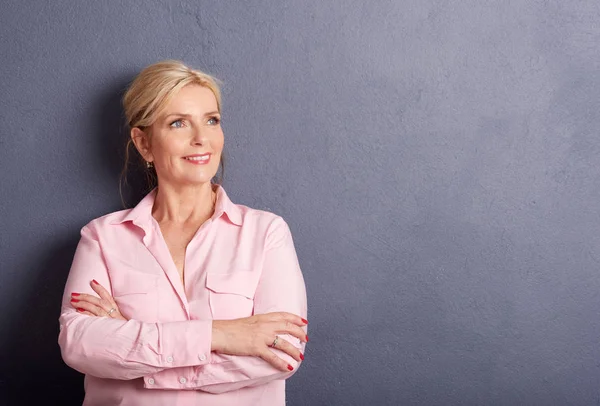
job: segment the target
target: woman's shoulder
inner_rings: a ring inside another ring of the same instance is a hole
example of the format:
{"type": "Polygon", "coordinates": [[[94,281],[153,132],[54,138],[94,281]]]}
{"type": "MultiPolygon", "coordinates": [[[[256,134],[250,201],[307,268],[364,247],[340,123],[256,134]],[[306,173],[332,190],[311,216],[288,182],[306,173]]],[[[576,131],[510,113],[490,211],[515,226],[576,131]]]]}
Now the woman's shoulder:
{"type": "Polygon", "coordinates": [[[285,221],[282,216],[270,211],[262,209],[258,209],[243,205],[235,204],[240,213],[243,223],[247,223],[254,224],[258,223],[262,224],[285,223],[285,221]]]}
{"type": "Polygon", "coordinates": [[[252,229],[259,234],[263,234],[271,238],[279,239],[287,236],[291,234],[291,232],[287,222],[282,216],[267,210],[257,209],[242,205],[236,205],[239,209],[241,213],[242,227],[252,229]]]}
{"type": "Polygon", "coordinates": [[[268,210],[259,209],[242,204],[235,203],[230,199],[222,186],[219,186],[217,190],[217,204],[215,210],[220,214],[224,212],[232,223],[245,226],[252,225],[264,225],[283,221],[283,219],[278,215],[268,210]]]}
{"type": "Polygon", "coordinates": [[[125,209],[123,210],[115,211],[101,216],[93,219],[86,224],[83,228],[85,229],[100,230],[110,226],[122,223],[127,220],[129,216],[133,209],[125,209]]]}

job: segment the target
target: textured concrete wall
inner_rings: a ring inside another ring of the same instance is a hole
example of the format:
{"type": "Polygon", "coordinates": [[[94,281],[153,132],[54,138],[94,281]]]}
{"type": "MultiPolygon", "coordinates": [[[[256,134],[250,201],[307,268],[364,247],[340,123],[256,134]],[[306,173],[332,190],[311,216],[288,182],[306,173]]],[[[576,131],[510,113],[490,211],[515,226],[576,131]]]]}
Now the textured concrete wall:
{"type": "Polygon", "coordinates": [[[81,377],[62,364],[56,342],[60,297],[81,226],[93,218],[120,208],[117,179],[120,168],[120,91],[140,68],[159,59],[177,58],[215,74],[224,81],[224,126],[229,160],[226,188],[235,201],[282,214],[291,226],[307,282],[311,328],[306,363],[288,385],[289,405],[587,405],[600,403],[600,280],[598,273],[600,258],[600,137],[600,6],[597,0],[482,0],[239,2],[165,1],[5,1],[0,4],[0,216],[0,399],[22,404],[36,393],[46,392],[54,404],[76,404],[81,398],[81,377]]]}

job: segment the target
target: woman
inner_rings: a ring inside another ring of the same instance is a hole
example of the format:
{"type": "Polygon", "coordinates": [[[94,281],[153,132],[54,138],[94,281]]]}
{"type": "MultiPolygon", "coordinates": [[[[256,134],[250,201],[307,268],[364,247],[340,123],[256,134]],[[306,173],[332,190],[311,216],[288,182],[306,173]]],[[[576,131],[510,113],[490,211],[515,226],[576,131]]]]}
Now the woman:
{"type": "Polygon", "coordinates": [[[213,77],[174,61],[163,61],[147,67],[134,80],[123,99],[132,144],[150,173],[157,178],[157,186],[135,208],[109,214],[92,221],[83,228],[63,296],[59,341],[64,361],[73,368],[85,374],[85,405],[285,405],[285,380],[295,372],[301,362],[306,341],[306,293],[290,232],[285,222],[276,215],[232,203],[221,186],[211,183],[218,170],[224,142],[220,121],[220,91],[213,77]]]}

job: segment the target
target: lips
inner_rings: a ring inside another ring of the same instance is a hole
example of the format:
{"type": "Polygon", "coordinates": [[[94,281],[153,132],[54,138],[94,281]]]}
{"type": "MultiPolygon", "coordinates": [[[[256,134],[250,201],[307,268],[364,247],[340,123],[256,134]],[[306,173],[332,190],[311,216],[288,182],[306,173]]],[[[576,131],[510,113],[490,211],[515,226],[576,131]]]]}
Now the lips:
{"type": "Polygon", "coordinates": [[[199,165],[200,164],[207,164],[210,160],[211,153],[206,153],[208,154],[199,154],[187,156],[183,158],[185,160],[191,163],[199,165]]]}

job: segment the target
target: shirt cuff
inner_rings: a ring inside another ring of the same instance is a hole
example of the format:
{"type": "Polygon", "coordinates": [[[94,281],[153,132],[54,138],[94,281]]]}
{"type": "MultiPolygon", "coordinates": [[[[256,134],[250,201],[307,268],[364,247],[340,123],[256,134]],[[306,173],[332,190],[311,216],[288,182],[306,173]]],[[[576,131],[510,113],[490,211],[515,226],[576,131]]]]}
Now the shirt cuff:
{"type": "Polygon", "coordinates": [[[160,365],[166,368],[184,367],[209,364],[211,360],[212,324],[212,320],[194,320],[192,321],[172,322],[159,324],[159,343],[160,365]]]}

